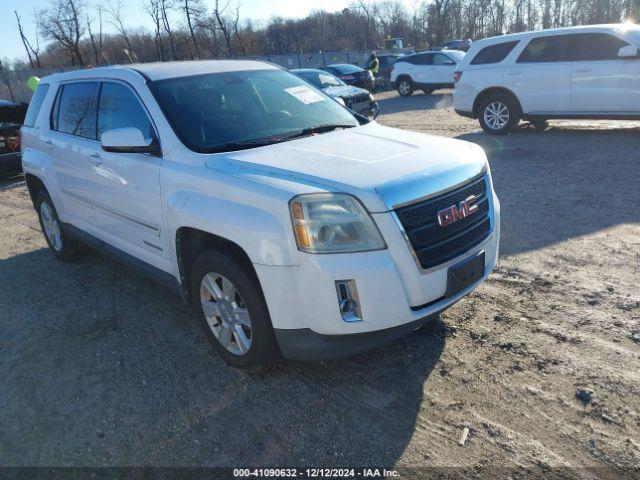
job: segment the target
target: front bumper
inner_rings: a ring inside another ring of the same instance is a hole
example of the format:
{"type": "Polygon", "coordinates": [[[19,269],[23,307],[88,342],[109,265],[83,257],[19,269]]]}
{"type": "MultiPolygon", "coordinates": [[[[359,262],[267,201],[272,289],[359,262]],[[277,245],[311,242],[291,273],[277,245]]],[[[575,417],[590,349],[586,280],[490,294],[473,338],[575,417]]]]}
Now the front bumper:
{"type": "Polygon", "coordinates": [[[420,269],[391,213],[373,214],[374,218],[388,246],[386,250],[345,254],[316,255],[299,252],[300,264],[295,266],[276,266],[254,265],[266,299],[277,340],[285,357],[300,359],[306,358],[314,360],[346,356],[379,345],[410,331],[449,307],[476,288],[488,277],[497,263],[500,232],[500,205],[493,193],[491,205],[492,231],[483,242],[454,259],[427,271],[420,269]],[[446,297],[448,267],[474,256],[480,252],[485,252],[485,270],[482,279],[454,296],[446,297]],[[354,280],[357,286],[362,320],[354,322],[344,321],[339,309],[335,283],[339,280],[354,280]]]}

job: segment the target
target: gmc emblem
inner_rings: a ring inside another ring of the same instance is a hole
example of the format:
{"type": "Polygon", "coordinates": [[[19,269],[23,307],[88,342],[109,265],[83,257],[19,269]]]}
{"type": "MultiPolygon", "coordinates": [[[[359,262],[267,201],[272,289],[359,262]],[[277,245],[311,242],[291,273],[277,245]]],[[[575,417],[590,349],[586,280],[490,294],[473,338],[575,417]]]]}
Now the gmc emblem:
{"type": "Polygon", "coordinates": [[[453,205],[441,210],[437,213],[438,223],[441,227],[445,227],[475,213],[478,209],[478,205],[474,203],[478,200],[476,195],[471,195],[457,205],[453,205]]]}

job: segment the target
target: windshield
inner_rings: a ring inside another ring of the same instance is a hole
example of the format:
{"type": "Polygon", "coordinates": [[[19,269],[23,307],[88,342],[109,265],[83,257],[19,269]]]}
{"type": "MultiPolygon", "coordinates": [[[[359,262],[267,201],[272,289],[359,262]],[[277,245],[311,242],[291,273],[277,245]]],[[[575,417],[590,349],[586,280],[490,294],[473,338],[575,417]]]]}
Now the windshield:
{"type": "Polygon", "coordinates": [[[295,75],[282,70],[259,70],[217,73],[170,79],[152,82],[151,89],[174,130],[183,143],[192,150],[205,153],[231,150],[235,149],[233,144],[243,144],[242,149],[282,141],[298,133],[321,126],[336,125],[347,127],[360,125],[354,116],[336,102],[295,75]]]}
{"type": "Polygon", "coordinates": [[[302,72],[297,74],[310,83],[321,89],[334,86],[342,86],[347,85],[336,77],[326,72],[318,71],[313,71],[309,72],[302,72]]]}
{"type": "Polygon", "coordinates": [[[457,63],[459,63],[463,59],[466,54],[465,52],[456,50],[451,50],[446,52],[447,55],[451,58],[457,63]]]}

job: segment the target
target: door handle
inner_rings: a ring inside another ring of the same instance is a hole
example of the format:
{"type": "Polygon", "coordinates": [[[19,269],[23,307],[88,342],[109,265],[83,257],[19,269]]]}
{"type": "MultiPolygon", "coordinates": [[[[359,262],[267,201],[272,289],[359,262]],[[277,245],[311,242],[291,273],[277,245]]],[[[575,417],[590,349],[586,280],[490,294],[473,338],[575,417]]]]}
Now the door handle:
{"type": "Polygon", "coordinates": [[[54,147],[54,146],[53,142],[49,139],[44,139],[42,142],[45,147],[49,149],[53,149],[54,147]]]}
{"type": "Polygon", "coordinates": [[[507,74],[511,76],[521,75],[521,71],[509,71],[507,74]]]}
{"type": "Polygon", "coordinates": [[[90,155],[89,156],[90,161],[96,165],[100,165],[104,162],[103,161],[99,153],[94,153],[90,155]]]}
{"type": "Polygon", "coordinates": [[[588,73],[592,71],[592,70],[587,68],[583,68],[581,69],[577,69],[576,72],[581,73],[588,73]]]}

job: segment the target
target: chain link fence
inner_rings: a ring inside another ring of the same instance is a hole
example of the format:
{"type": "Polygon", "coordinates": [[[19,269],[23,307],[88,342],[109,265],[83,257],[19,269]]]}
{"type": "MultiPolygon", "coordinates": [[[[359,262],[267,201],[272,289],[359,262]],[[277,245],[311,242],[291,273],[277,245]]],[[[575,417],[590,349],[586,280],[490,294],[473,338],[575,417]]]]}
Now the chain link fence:
{"type": "MultiPolygon", "coordinates": [[[[347,63],[361,66],[365,66],[371,52],[361,51],[359,52],[319,53],[305,53],[281,55],[272,55],[248,57],[250,59],[267,61],[289,69],[302,68],[317,68],[328,65],[340,63],[347,63]]],[[[57,67],[55,68],[30,69],[0,70],[0,98],[18,103],[23,102],[29,102],[32,94],[26,83],[31,76],[42,78],[52,74],[72,70],[78,67],[57,67]]]]}

